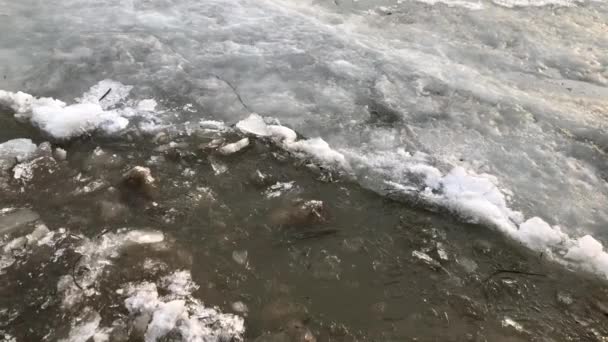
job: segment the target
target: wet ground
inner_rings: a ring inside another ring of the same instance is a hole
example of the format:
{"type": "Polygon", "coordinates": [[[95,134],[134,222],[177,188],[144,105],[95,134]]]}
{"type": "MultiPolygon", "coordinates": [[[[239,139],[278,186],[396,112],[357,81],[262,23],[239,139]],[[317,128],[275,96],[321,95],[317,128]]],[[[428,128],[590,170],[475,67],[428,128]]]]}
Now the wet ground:
{"type": "MultiPolygon", "coordinates": [[[[270,341],[605,341],[608,337],[608,298],[605,283],[590,275],[566,269],[482,226],[463,223],[447,214],[412,201],[383,197],[364,189],[343,176],[292,156],[266,139],[250,137],[250,146],[229,155],[219,153],[216,145],[243,139],[239,133],[191,127],[148,136],[131,133],[112,138],[91,137],[53,145],[67,150],[67,160],[49,150],[39,152],[28,175],[15,180],[12,169],[1,178],[5,184],[0,202],[0,221],[3,235],[0,293],[0,335],[9,341],[105,340],[116,341],[152,340],[150,317],[135,316],[126,301],[130,284],[157,283],[160,295],[184,297],[189,305],[197,300],[226,314],[232,313],[244,318],[246,333],[228,336],[208,334],[204,341],[229,340],[270,341]],[[195,287],[180,295],[163,284],[165,277],[179,270],[190,271],[195,287]],[[144,238],[128,238],[132,232],[147,232],[144,238]],[[148,177],[144,168],[149,168],[153,180],[148,177]],[[162,241],[155,240],[158,232],[162,233],[162,241]]],[[[29,127],[2,122],[0,142],[23,136],[43,142],[29,127]]],[[[188,340],[179,324],[158,339],[171,341],[188,340]]],[[[213,330],[226,315],[204,325],[213,330]]]]}

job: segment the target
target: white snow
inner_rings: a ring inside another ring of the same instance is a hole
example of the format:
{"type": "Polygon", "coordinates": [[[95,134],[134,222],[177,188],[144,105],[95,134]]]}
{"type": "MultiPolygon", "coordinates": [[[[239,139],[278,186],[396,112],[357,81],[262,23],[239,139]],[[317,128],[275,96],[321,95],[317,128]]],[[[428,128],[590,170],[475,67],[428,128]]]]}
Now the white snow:
{"type": "Polygon", "coordinates": [[[267,125],[262,117],[255,113],[250,115],[236,124],[237,128],[244,132],[263,137],[271,137],[279,142],[279,146],[301,158],[310,158],[322,165],[327,167],[349,171],[350,167],[343,154],[331,148],[327,142],[321,138],[316,138],[297,140],[297,134],[290,128],[279,125],[267,125]]]}
{"type": "Polygon", "coordinates": [[[517,331],[519,331],[520,332],[524,330],[522,325],[512,319],[508,317],[504,317],[502,324],[503,327],[511,327],[517,331]]]}
{"type": "Polygon", "coordinates": [[[190,272],[185,270],[176,271],[170,275],[162,278],[161,281],[161,286],[167,290],[174,295],[179,296],[187,296],[200,287],[193,282],[191,276],[190,272]]]}
{"type": "Polygon", "coordinates": [[[582,266],[589,271],[597,273],[607,278],[608,278],[608,254],[601,243],[588,234],[570,243],[574,246],[569,248],[565,255],[565,259],[576,263],[582,266]]]}
{"type": "Polygon", "coordinates": [[[138,102],[137,107],[138,110],[143,111],[151,112],[155,111],[157,104],[157,102],[153,99],[145,99],[138,102]]]}
{"type": "Polygon", "coordinates": [[[148,314],[152,317],[146,327],[145,342],[155,342],[173,330],[180,333],[183,341],[200,341],[211,342],[227,340],[242,341],[242,336],[245,330],[243,318],[235,315],[221,313],[217,309],[205,307],[202,303],[192,296],[192,292],[199,287],[191,279],[190,271],[180,270],[164,277],[159,282],[159,287],[170,293],[164,297],[159,297],[157,284],[146,282],[135,284],[128,284],[121,292],[127,296],[124,303],[131,316],[135,318],[148,314]]]}
{"type": "Polygon", "coordinates": [[[268,187],[264,192],[265,197],[269,199],[271,198],[275,198],[280,196],[285,192],[293,189],[295,184],[295,180],[290,182],[278,182],[268,187]]]}
{"type": "Polygon", "coordinates": [[[308,156],[310,157],[324,166],[342,169],[349,171],[350,167],[343,154],[331,148],[328,143],[321,138],[310,138],[312,139],[301,140],[293,142],[285,141],[285,148],[290,151],[303,156],[308,156]]]}
{"type": "Polygon", "coordinates": [[[158,304],[153,313],[152,321],[148,325],[145,335],[145,342],[155,342],[162,337],[175,328],[177,321],[184,315],[185,309],[185,300],[175,300],[170,302],[164,303],[162,302],[158,304]]]}
{"type": "MultiPolygon", "coordinates": [[[[126,128],[129,123],[128,117],[134,116],[135,112],[133,108],[127,107],[119,109],[111,109],[127,98],[132,88],[119,82],[110,80],[103,80],[89,89],[76,103],[69,105],[62,101],[49,98],[36,98],[32,95],[21,92],[16,93],[0,90],[0,104],[10,108],[15,112],[15,117],[21,120],[28,121],[50,136],[56,139],[70,139],[82,135],[98,131],[107,134],[114,134],[126,128]],[[104,98],[99,99],[110,90],[104,98]]],[[[154,112],[157,102],[153,99],[146,99],[138,102],[137,109],[142,112],[154,112]]]]}

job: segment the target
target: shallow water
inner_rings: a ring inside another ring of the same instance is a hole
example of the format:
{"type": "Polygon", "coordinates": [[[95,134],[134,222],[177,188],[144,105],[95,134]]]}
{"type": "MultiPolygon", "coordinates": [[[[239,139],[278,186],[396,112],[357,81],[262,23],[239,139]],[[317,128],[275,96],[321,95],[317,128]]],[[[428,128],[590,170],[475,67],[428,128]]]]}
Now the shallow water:
{"type": "MultiPolygon", "coordinates": [[[[386,199],[330,172],[315,169],[279,149],[267,140],[255,139],[250,147],[235,155],[223,156],[196,148],[211,139],[206,133],[171,137],[177,148],[149,142],[150,138],[106,139],[93,138],[64,144],[69,160],[45,167],[24,185],[12,180],[10,190],[0,201],[0,207],[29,207],[40,215],[40,220],[53,230],[64,227],[69,233],[50,246],[34,247],[4,271],[2,291],[2,330],[20,341],[65,339],[82,314],[93,310],[101,315],[101,328],[129,316],[123,305],[124,297],[115,292],[129,282],[154,281],[178,269],[191,270],[193,281],[201,286],[192,295],[224,312],[234,312],[233,303],[242,302],[247,307],[245,340],[267,341],[326,341],[381,340],[458,341],[599,340],[606,335],[604,283],[594,277],[564,269],[486,227],[464,224],[441,212],[431,212],[415,204],[386,199]],[[100,246],[123,227],[161,231],[166,235],[162,246],[148,245],[126,247],[108,259],[100,276],[89,284],[86,277],[93,264],[83,263],[79,247],[86,238],[100,246]],[[156,182],[154,192],[124,184],[123,173],[136,165],[148,165],[156,182]],[[88,284],[96,292],[88,296],[75,285],[76,304],[66,309],[62,304],[66,294],[58,289],[59,278],[67,273],[69,282],[88,284]],[[294,186],[274,198],[267,197],[269,187],[278,182],[294,182],[294,186]],[[311,200],[323,201],[317,212],[300,211],[301,204],[311,200]],[[226,171],[217,175],[209,162],[225,165],[226,171]],[[103,185],[87,194],[82,190],[100,180],[103,185]]],[[[138,340],[136,329],[126,324],[131,340],[138,340]]],[[[116,327],[110,340],[121,340],[116,327]]],[[[239,138],[230,132],[229,141],[239,138]]]]}

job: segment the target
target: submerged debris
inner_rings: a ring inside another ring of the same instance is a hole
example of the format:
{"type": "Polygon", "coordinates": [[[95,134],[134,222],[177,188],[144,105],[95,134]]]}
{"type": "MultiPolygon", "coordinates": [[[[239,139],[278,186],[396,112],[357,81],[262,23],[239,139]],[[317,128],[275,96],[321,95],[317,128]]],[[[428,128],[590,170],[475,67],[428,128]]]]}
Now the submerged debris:
{"type": "Polygon", "coordinates": [[[140,166],[136,166],[127,172],[123,175],[123,184],[133,191],[145,196],[145,197],[152,198],[155,196],[156,192],[155,180],[152,176],[151,172],[149,168],[140,166]]]}

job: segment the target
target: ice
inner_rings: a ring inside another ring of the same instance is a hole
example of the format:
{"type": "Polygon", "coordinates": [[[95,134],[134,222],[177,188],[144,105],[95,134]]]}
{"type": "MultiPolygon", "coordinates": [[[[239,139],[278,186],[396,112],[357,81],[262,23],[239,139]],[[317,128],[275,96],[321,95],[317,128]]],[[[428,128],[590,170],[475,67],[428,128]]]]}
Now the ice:
{"type": "Polygon", "coordinates": [[[151,112],[155,111],[157,104],[157,102],[153,99],[146,99],[138,102],[137,109],[141,111],[146,111],[151,112]]]}
{"type": "Polygon", "coordinates": [[[120,115],[115,111],[106,111],[97,103],[79,103],[71,105],[67,105],[61,101],[44,98],[36,99],[31,96],[24,101],[24,96],[8,92],[0,93],[0,101],[8,103],[10,99],[14,100],[12,105],[8,105],[15,111],[15,115],[20,118],[29,120],[34,125],[50,136],[57,139],[70,139],[96,130],[100,130],[110,134],[115,133],[123,129],[128,125],[129,121],[120,115]]]}
{"type": "Polygon", "coordinates": [[[532,249],[541,251],[558,246],[567,240],[567,235],[561,232],[560,227],[552,227],[544,221],[536,216],[527,220],[519,226],[519,230],[517,233],[521,240],[532,249]]]}
{"type": "Polygon", "coordinates": [[[349,171],[350,167],[344,156],[336,150],[332,149],[326,141],[319,137],[308,139],[297,140],[297,134],[289,128],[278,125],[267,125],[262,117],[257,114],[251,114],[246,118],[238,122],[235,126],[242,131],[262,137],[272,136],[278,140],[284,149],[304,158],[311,158],[321,165],[332,168],[349,171]]]}
{"type": "Polygon", "coordinates": [[[279,142],[289,143],[297,141],[297,133],[291,129],[287,127],[278,125],[268,125],[267,128],[269,133],[275,138],[279,140],[279,142]]]}
{"type": "Polygon", "coordinates": [[[8,241],[1,245],[0,254],[0,274],[2,274],[4,269],[8,268],[28,253],[37,246],[43,245],[52,245],[57,237],[56,233],[51,231],[43,224],[38,224],[32,232],[26,235],[20,236],[8,241]]]}
{"type": "Polygon", "coordinates": [[[267,125],[264,120],[260,115],[254,113],[248,116],[247,118],[240,121],[236,124],[236,127],[241,130],[241,131],[259,136],[268,136],[271,134],[268,129],[267,125]]]}
{"type": "Polygon", "coordinates": [[[194,291],[198,289],[198,285],[195,284],[192,280],[190,272],[185,270],[180,271],[176,271],[170,275],[161,279],[162,287],[169,291],[172,294],[176,296],[186,296],[190,295],[194,291]]]}
{"type": "Polygon", "coordinates": [[[264,192],[265,197],[270,199],[271,198],[275,198],[280,196],[285,192],[290,190],[294,188],[295,182],[296,181],[293,181],[289,182],[278,182],[268,187],[264,192]]]}
{"type": "Polygon", "coordinates": [[[508,317],[504,317],[504,318],[502,321],[502,326],[505,327],[510,327],[514,329],[519,332],[524,331],[523,326],[517,322],[512,319],[508,317]]]}
{"type": "Polygon", "coordinates": [[[590,235],[586,235],[573,242],[574,246],[570,247],[565,255],[565,259],[575,262],[590,271],[598,273],[608,278],[608,253],[605,252],[602,244],[591,236],[590,235]]]}
{"type": "MultiPolygon", "coordinates": [[[[101,320],[101,316],[96,312],[89,308],[87,308],[85,312],[86,312],[85,317],[83,317],[81,322],[74,324],[69,333],[69,336],[65,339],[59,340],[62,342],[80,342],[87,341],[95,336],[101,320]]],[[[101,337],[97,337],[98,341],[101,337]]]]}
{"type": "Polygon", "coordinates": [[[179,318],[184,314],[185,308],[185,300],[176,300],[166,303],[159,303],[153,314],[152,320],[148,325],[145,335],[145,342],[155,342],[160,338],[166,335],[170,331],[174,329],[179,318]]]}
{"type": "MultiPolygon", "coordinates": [[[[98,131],[108,134],[114,134],[126,128],[129,123],[128,117],[134,116],[135,110],[129,107],[113,108],[126,99],[133,87],[125,85],[119,82],[105,79],[93,86],[79,98],[77,103],[68,105],[64,102],[50,98],[36,98],[32,95],[21,92],[14,93],[0,90],[0,104],[10,108],[15,112],[15,118],[28,121],[50,136],[56,139],[69,139],[98,131]]],[[[142,112],[154,112],[157,102],[153,99],[146,99],[138,102],[137,109],[142,112]]]]}
{"type": "Polygon", "coordinates": [[[92,86],[88,91],[83,94],[81,98],[77,99],[78,102],[83,103],[99,104],[104,109],[111,108],[127,98],[134,86],[125,85],[120,82],[108,79],[105,79],[92,86]]]}
{"type": "Polygon", "coordinates": [[[228,155],[233,154],[240,151],[245,148],[250,144],[249,138],[245,138],[233,143],[227,144],[218,149],[219,152],[224,155],[228,155]]]}
{"type": "Polygon", "coordinates": [[[34,222],[39,219],[39,215],[35,212],[30,209],[25,208],[21,209],[17,209],[9,211],[5,213],[0,213],[0,236],[18,231],[23,227],[29,223],[34,222]]]}
{"type": "Polygon", "coordinates": [[[36,152],[37,146],[29,139],[13,139],[0,144],[0,173],[6,171],[12,167],[16,162],[26,160],[36,152]]]}
{"type": "Polygon", "coordinates": [[[147,282],[127,285],[121,292],[127,296],[124,303],[131,316],[136,317],[142,317],[142,315],[151,315],[151,319],[147,324],[145,335],[145,340],[151,342],[156,341],[172,331],[178,331],[182,341],[222,341],[226,340],[241,341],[245,330],[244,321],[241,317],[234,315],[221,313],[216,309],[206,307],[191,295],[193,290],[199,288],[191,279],[190,271],[180,270],[162,278],[159,283],[161,288],[170,293],[165,297],[159,297],[157,284],[147,282]]]}
{"type": "Polygon", "coordinates": [[[35,107],[29,120],[43,131],[58,139],[69,139],[99,129],[110,134],[115,133],[127,127],[129,121],[114,111],[104,111],[99,104],[78,104],[62,107],[35,107]]]}
{"type": "Polygon", "coordinates": [[[324,166],[335,167],[349,171],[350,167],[343,154],[331,148],[327,142],[321,138],[313,138],[311,139],[301,140],[293,142],[286,142],[286,147],[289,151],[310,156],[324,166]]]}
{"type": "Polygon", "coordinates": [[[164,241],[164,234],[156,231],[131,230],[122,229],[116,232],[110,232],[94,239],[82,238],[83,242],[76,248],[76,252],[81,255],[77,264],[74,265],[75,269],[86,268],[86,272],[76,280],[70,275],[65,275],[61,277],[57,285],[58,292],[62,294],[62,308],[70,308],[81,301],[84,296],[89,297],[98,294],[96,287],[97,281],[102,274],[106,266],[110,265],[113,258],[117,257],[119,252],[130,246],[141,244],[152,244],[164,241]],[[74,284],[78,281],[78,285],[74,284]]]}

